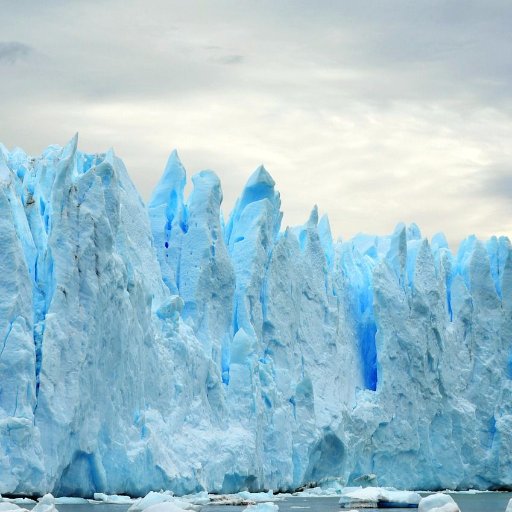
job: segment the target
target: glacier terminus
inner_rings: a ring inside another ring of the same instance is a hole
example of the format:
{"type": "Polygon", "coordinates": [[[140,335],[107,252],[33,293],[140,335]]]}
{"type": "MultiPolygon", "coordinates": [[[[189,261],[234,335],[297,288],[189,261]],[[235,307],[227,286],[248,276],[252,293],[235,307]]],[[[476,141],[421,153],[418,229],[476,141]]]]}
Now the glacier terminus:
{"type": "Polygon", "coordinates": [[[91,496],[95,493],[143,495],[152,490],[167,489],[177,493],[288,490],[333,479],[349,485],[366,475],[376,475],[379,485],[421,489],[512,489],[512,253],[509,238],[467,238],[453,255],[442,233],[426,240],[416,225],[400,225],[387,236],[358,235],[347,241],[333,241],[327,217],[319,217],[315,207],[303,226],[283,227],[279,192],[270,174],[261,166],[251,175],[229,217],[222,219],[222,186],[214,171],[202,171],[192,177],[193,191],[185,198],[186,172],[175,151],[170,157],[163,175],[146,207],[135,188],[122,161],[111,150],[97,155],[79,151],[76,136],[64,147],[52,145],[35,159],[18,148],[10,151],[0,144],[0,493],[19,495],[91,496]]]}

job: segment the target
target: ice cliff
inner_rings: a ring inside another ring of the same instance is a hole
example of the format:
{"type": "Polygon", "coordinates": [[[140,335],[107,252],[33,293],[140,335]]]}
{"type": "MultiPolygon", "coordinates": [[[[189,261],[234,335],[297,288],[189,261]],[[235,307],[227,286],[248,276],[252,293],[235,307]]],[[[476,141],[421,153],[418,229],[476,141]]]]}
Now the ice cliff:
{"type": "Polygon", "coordinates": [[[88,155],[78,150],[76,136],[66,147],[51,146],[37,159],[0,145],[0,493],[91,496],[94,492],[142,494],[152,489],[170,489],[176,492],[288,489],[334,477],[349,483],[366,474],[376,474],[380,485],[427,489],[512,487],[512,252],[507,237],[484,242],[469,236],[454,256],[441,234],[427,241],[416,226],[399,226],[388,236],[359,235],[345,242],[333,241],[326,216],[319,219],[315,207],[303,226],[282,229],[279,193],[270,174],[262,167],[254,171],[226,223],[221,214],[222,191],[218,177],[210,170],[193,176],[193,192],[185,199],[186,173],[176,153],[171,154],[163,176],[146,208],[131,182],[122,161],[112,152],[88,155]]]}

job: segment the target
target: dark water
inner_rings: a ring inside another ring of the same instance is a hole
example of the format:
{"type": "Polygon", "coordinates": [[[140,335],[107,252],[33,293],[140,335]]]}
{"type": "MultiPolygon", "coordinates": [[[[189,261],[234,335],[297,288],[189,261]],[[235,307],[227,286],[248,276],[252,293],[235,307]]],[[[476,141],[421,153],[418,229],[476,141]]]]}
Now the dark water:
{"type": "MultiPolygon", "coordinates": [[[[459,506],[462,512],[505,512],[508,501],[512,498],[512,493],[496,493],[463,494],[451,494],[459,506]]],[[[312,498],[293,497],[277,502],[280,512],[341,512],[338,502],[339,498],[335,497],[324,497],[312,498]]],[[[57,505],[59,512],[126,512],[129,507],[128,505],[94,504],[84,504],[82,505],[57,505]]],[[[202,508],[201,512],[242,512],[246,507],[240,506],[208,505],[202,508]]],[[[409,510],[413,512],[417,509],[361,509],[361,512],[376,510],[380,512],[405,512],[409,510]]]]}

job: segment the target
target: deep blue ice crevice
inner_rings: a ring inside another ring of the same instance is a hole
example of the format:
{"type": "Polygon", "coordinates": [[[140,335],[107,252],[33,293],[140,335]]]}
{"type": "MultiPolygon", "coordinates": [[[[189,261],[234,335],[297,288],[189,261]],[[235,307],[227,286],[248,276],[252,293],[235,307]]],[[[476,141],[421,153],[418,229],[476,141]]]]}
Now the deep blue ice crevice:
{"type": "Polygon", "coordinates": [[[342,245],[340,253],[340,264],[348,285],[348,297],[351,316],[357,337],[359,354],[362,367],[363,379],[365,388],[375,391],[377,387],[377,357],[375,339],[376,327],[373,309],[373,292],[372,275],[374,264],[373,260],[367,256],[363,257],[353,244],[347,243],[342,245]]]}

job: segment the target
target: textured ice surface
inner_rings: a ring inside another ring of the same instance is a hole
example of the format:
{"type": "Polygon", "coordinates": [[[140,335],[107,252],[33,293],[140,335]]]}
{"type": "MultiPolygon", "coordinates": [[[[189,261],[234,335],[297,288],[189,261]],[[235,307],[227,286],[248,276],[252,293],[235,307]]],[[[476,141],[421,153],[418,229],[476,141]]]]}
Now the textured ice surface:
{"type": "Polygon", "coordinates": [[[39,501],[36,506],[31,510],[34,512],[59,512],[55,506],[55,497],[51,494],[45,494],[39,501]]]}
{"type": "Polygon", "coordinates": [[[416,226],[399,225],[390,236],[357,235],[353,240],[333,242],[328,220],[313,209],[304,225],[287,229],[281,225],[280,198],[270,174],[262,167],[254,171],[226,223],[221,215],[222,190],[215,173],[205,170],[192,177],[193,192],[185,198],[186,172],[174,152],[147,208],[132,185],[122,161],[111,150],[98,155],[79,152],[76,137],[65,147],[51,146],[37,159],[0,145],[0,493],[92,496],[96,493],[142,496],[153,490],[168,489],[177,494],[295,489],[305,484],[335,481],[350,485],[374,474],[379,485],[427,489],[512,487],[512,348],[512,259],[509,239],[503,237],[482,241],[470,236],[453,255],[441,234],[427,241],[416,226]]]}
{"type": "MultiPolygon", "coordinates": [[[[133,500],[129,496],[123,495],[109,495],[102,493],[94,493],[93,497],[94,501],[106,503],[111,504],[130,504],[133,500]]],[[[78,498],[73,498],[76,499],[78,498]]]]}
{"type": "Polygon", "coordinates": [[[1,502],[0,505],[0,512],[23,512],[27,510],[21,507],[14,503],[10,502],[1,502]]]}
{"type": "Polygon", "coordinates": [[[458,506],[451,496],[442,493],[438,493],[426,497],[421,499],[418,508],[418,512],[461,512],[458,506]]]}
{"type": "MultiPolygon", "coordinates": [[[[201,506],[195,503],[197,497],[204,505],[204,498],[202,497],[191,496],[186,499],[175,498],[170,491],[158,492],[150,491],[146,496],[135,501],[128,510],[131,512],[135,512],[145,510],[154,505],[162,503],[171,503],[176,507],[182,510],[191,510],[196,511],[200,510],[201,506]]],[[[208,498],[207,502],[209,502],[208,498]]]]}
{"type": "Polygon", "coordinates": [[[417,507],[422,497],[416,492],[398,490],[391,488],[369,487],[364,488],[360,487],[352,488],[348,487],[342,492],[339,503],[342,508],[348,508],[354,506],[360,508],[380,508],[384,507],[393,508],[400,508],[417,507]]]}
{"type": "Polygon", "coordinates": [[[251,505],[246,508],[245,511],[250,512],[278,512],[280,507],[276,504],[271,502],[261,502],[254,505],[251,505]]]}

